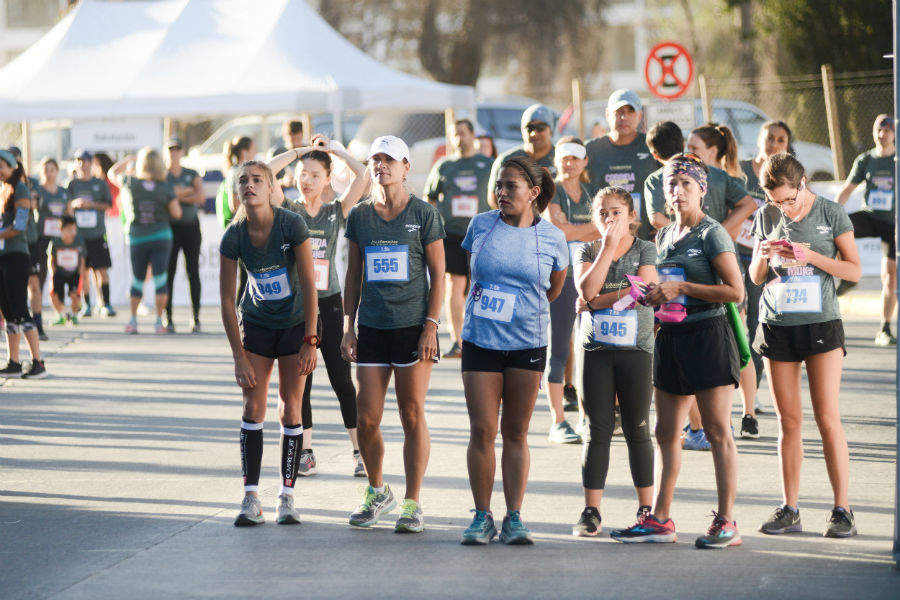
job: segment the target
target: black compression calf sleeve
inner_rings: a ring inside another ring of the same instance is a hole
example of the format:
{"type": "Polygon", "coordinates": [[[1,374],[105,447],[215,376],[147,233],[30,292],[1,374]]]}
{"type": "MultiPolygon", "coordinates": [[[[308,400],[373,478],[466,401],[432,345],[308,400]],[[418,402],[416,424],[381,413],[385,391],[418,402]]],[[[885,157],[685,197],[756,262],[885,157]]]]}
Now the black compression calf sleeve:
{"type": "Polygon", "coordinates": [[[245,491],[257,491],[260,476],[263,447],[263,424],[246,421],[242,421],[240,432],[240,445],[242,470],[245,491]]]}
{"type": "Polygon", "coordinates": [[[104,305],[110,305],[110,288],[109,283],[101,283],[101,291],[104,305]]]}
{"type": "Polygon", "coordinates": [[[292,494],[299,467],[299,463],[303,430],[301,424],[288,426],[282,425],[281,448],[281,465],[282,483],[280,494],[292,494]]]}

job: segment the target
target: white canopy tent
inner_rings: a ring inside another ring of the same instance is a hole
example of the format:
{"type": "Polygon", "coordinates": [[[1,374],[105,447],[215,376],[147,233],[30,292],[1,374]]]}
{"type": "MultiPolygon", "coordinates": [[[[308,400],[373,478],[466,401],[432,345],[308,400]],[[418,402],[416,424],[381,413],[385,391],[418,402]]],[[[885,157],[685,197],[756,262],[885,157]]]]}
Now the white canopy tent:
{"type": "Polygon", "coordinates": [[[200,115],[269,114],[280,112],[321,112],[364,111],[389,108],[415,110],[474,109],[474,88],[439,83],[392,70],[354,47],[301,0],[171,0],[120,2],[85,0],[34,45],[0,71],[0,121],[150,117],[186,118],[200,115]]]}

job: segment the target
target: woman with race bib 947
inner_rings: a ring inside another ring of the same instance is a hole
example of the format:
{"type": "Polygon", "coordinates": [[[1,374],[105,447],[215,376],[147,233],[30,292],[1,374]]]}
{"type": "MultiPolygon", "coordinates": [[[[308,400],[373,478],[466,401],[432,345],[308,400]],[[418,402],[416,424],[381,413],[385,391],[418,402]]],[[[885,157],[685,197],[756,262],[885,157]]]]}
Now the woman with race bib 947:
{"type": "Polygon", "coordinates": [[[475,504],[475,517],[462,536],[463,545],[487,545],[497,533],[490,505],[496,467],[495,440],[499,428],[503,440],[502,463],[503,484],[507,511],[501,527],[500,541],[507,544],[532,544],[532,535],[522,522],[520,514],[526,488],[530,459],[527,434],[547,356],[549,305],[559,295],[565,280],[569,259],[565,235],[548,221],[539,217],[554,195],[555,185],[549,172],[526,155],[506,157],[499,168],[494,191],[499,209],[473,217],[462,245],[470,254],[472,285],[466,305],[463,329],[462,374],[470,425],[470,437],[467,455],[469,478],[475,504]]]}
{"type": "Polygon", "coordinates": [[[792,155],[782,153],[768,157],[760,172],[760,182],[769,202],[756,216],[753,228],[756,243],[749,276],[759,285],[764,284],[755,347],[763,357],[778,416],[780,430],[779,445],[783,493],[783,503],[760,528],[763,533],[776,534],[802,531],[798,505],[802,449],[802,428],[801,363],[805,363],[814,415],[821,435],[825,461],[834,496],[834,504],[825,533],[829,537],[848,537],[856,534],[855,519],[848,503],[849,455],[838,406],[844,350],[844,333],[835,291],[834,278],[858,282],[861,269],[852,223],[840,204],[818,196],[809,190],[803,167],[792,155]]]}

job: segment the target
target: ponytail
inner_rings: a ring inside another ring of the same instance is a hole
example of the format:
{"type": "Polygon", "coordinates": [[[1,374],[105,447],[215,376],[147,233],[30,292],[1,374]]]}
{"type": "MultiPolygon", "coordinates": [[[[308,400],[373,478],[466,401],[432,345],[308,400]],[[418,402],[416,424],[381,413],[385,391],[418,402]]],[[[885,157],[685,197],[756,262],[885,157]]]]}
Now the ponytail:
{"type": "Polygon", "coordinates": [[[555,194],[556,187],[552,176],[547,168],[539,166],[534,160],[524,154],[506,159],[501,166],[501,170],[509,166],[513,167],[520,171],[525,179],[532,187],[536,186],[540,187],[540,192],[534,203],[535,212],[539,214],[544,212],[555,194]]]}
{"type": "Polygon", "coordinates": [[[240,156],[241,152],[248,149],[252,146],[253,142],[251,138],[247,136],[235,137],[226,142],[223,149],[226,170],[239,164],[240,156]]]}
{"type": "Polygon", "coordinates": [[[711,123],[694,129],[691,133],[702,139],[708,148],[713,146],[716,150],[717,166],[733,177],[741,178],[743,177],[738,158],[738,147],[736,139],[730,129],[725,125],[716,125],[711,123]]]}

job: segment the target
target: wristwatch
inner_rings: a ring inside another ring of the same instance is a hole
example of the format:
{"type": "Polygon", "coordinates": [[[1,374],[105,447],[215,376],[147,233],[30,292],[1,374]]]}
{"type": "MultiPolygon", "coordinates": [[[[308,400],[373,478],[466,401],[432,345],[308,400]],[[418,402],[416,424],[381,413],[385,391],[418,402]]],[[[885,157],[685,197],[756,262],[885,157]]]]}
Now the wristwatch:
{"type": "Polygon", "coordinates": [[[303,342],[317,349],[320,345],[320,339],[318,335],[308,335],[303,337],[303,342]]]}

